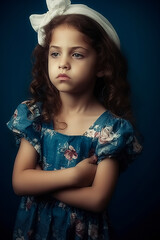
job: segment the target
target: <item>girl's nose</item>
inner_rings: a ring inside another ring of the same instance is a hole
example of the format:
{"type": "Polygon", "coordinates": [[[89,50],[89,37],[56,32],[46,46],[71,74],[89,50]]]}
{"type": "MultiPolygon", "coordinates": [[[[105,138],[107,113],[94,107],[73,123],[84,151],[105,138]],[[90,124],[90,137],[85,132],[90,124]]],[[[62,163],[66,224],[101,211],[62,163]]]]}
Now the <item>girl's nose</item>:
{"type": "Polygon", "coordinates": [[[69,70],[70,69],[70,65],[67,63],[65,64],[61,64],[59,65],[59,69],[64,69],[69,70]]]}
{"type": "Polygon", "coordinates": [[[59,69],[63,69],[68,70],[70,69],[70,65],[68,57],[64,56],[66,57],[63,57],[59,63],[59,69]]]}

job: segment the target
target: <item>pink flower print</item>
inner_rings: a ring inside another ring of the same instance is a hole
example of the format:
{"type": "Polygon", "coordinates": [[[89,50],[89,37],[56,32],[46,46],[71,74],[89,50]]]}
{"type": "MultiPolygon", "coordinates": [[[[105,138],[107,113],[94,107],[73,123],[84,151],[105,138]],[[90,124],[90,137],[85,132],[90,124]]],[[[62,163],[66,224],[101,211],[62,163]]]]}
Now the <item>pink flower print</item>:
{"type": "Polygon", "coordinates": [[[30,198],[28,196],[26,204],[26,209],[27,211],[31,208],[32,204],[32,202],[30,198]]]}
{"type": "Polygon", "coordinates": [[[81,222],[81,221],[77,219],[76,222],[76,229],[75,227],[76,231],[76,235],[81,238],[83,239],[83,237],[85,230],[85,224],[81,222]]]}
{"type": "Polygon", "coordinates": [[[73,159],[77,159],[78,155],[73,147],[73,146],[70,145],[68,149],[65,151],[64,156],[70,161],[73,159]]]}
{"type": "Polygon", "coordinates": [[[16,119],[18,114],[18,110],[16,109],[13,115],[13,118],[16,119]]]}
{"type": "Polygon", "coordinates": [[[71,225],[75,226],[75,231],[77,236],[83,239],[85,230],[85,224],[81,221],[78,219],[77,218],[77,214],[75,213],[71,213],[70,218],[71,216],[71,225]]]}
{"type": "Polygon", "coordinates": [[[41,126],[42,125],[38,124],[33,123],[33,128],[34,126],[35,131],[40,132],[41,130],[41,126]]]}
{"type": "Polygon", "coordinates": [[[95,134],[95,138],[99,138],[100,134],[100,132],[96,132],[95,134]]]}
{"type": "Polygon", "coordinates": [[[113,140],[114,136],[115,138],[116,136],[112,131],[112,127],[106,127],[102,129],[99,135],[97,135],[98,139],[100,144],[104,144],[112,140],[113,140]]]}
{"type": "Polygon", "coordinates": [[[28,234],[27,232],[28,238],[29,239],[31,239],[33,236],[33,232],[34,234],[33,230],[29,230],[28,234]]]}

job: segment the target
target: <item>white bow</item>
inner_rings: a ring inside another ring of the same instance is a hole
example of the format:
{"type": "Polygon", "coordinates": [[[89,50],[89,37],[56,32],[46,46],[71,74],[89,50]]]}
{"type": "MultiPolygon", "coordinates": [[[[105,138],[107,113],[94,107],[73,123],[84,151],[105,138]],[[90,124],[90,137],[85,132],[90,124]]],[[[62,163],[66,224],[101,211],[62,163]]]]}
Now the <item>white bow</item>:
{"type": "Polygon", "coordinates": [[[87,16],[91,18],[100,24],[107,33],[111,39],[115,42],[118,47],[120,47],[120,43],[119,38],[115,30],[111,24],[104,16],[92,9],[85,5],[81,4],[71,4],[71,0],[46,0],[47,5],[48,9],[47,13],[41,15],[39,14],[34,14],[30,16],[30,21],[33,28],[38,34],[38,43],[42,46],[44,45],[45,41],[45,37],[44,26],[45,26],[56,16],[68,14],[79,14],[87,16]]]}
{"type": "Polygon", "coordinates": [[[49,11],[48,11],[44,14],[34,14],[30,16],[30,21],[33,28],[37,33],[38,31],[38,43],[43,46],[44,42],[45,35],[44,34],[44,26],[48,24],[55,16],[62,15],[70,5],[71,3],[71,1],[69,0],[46,0],[47,6],[49,11]]]}

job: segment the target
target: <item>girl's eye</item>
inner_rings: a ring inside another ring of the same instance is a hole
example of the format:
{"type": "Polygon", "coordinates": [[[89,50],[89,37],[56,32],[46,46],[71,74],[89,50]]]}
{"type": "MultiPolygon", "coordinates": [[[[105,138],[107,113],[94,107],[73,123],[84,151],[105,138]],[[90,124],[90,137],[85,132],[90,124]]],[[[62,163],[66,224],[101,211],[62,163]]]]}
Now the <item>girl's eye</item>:
{"type": "Polygon", "coordinates": [[[81,54],[79,53],[74,53],[72,55],[74,58],[81,59],[85,57],[81,54]]]}
{"type": "Polygon", "coordinates": [[[54,58],[58,57],[60,54],[58,52],[54,52],[50,54],[52,55],[51,56],[54,58]]]}

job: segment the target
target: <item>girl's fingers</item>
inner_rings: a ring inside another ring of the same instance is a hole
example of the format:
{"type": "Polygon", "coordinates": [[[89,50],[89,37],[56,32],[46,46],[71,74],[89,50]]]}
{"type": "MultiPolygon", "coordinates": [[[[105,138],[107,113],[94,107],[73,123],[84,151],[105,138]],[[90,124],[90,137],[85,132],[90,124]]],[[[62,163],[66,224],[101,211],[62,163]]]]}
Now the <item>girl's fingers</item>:
{"type": "Polygon", "coordinates": [[[95,164],[97,161],[97,156],[96,155],[92,155],[89,159],[89,163],[95,164]]]}

